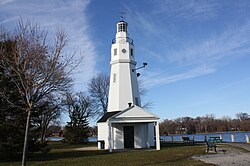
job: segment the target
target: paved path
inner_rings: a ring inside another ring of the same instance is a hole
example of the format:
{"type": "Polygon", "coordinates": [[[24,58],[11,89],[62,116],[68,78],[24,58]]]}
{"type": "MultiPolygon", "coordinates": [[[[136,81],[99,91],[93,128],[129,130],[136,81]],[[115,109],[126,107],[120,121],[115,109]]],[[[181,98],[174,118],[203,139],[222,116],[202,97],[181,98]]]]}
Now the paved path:
{"type": "Polygon", "coordinates": [[[88,150],[86,151],[98,150],[97,146],[89,146],[91,147],[87,147],[77,148],[73,150],[81,151],[85,151],[88,150]]]}
{"type": "Polygon", "coordinates": [[[192,158],[196,160],[200,160],[205,162],[206,163],[210,163],[221,166],[250,166],[250,144],[236,143],[229,143],[231,144],[218,145],[217,151],[219,153],[211,152],[208,154],[200,156],[193,156],[192,158]],[[243,148],[248,151],[243,151],[239,148],[243,148]]]}
{"type": "MultiPolygon", "coordinates": [[[[250,152],[250,143],[228,143],[229,146],[237,147],[242,148],[250,152]]],[[[249,165],[250,165],[250,164],[249,163],[249,165]]]]}

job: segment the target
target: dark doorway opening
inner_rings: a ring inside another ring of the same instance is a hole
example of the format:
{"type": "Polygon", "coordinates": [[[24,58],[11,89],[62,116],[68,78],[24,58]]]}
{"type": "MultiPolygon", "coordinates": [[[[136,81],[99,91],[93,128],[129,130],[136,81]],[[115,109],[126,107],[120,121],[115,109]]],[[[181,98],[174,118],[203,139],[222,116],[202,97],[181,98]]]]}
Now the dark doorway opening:
{"type": "Polygon", "coordinates": [[[124,126],[124,148],[134,148],[134,126],[124,126]]]}

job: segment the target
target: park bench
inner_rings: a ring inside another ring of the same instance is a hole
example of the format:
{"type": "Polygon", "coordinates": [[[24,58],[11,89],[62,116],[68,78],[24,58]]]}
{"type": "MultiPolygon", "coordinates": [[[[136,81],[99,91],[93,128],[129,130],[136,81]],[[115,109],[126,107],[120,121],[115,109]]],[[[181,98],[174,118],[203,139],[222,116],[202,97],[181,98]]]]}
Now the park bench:
{"type": "Polygon", "coordinates": [[[210,136],[209,138],[209,142],[222,142],[222,139],[218,136],[210,136]]]}
{"type": "Polygon", "coordinates": [[[190,137],[186,137],[182,136],[182,141],[185,142],[190,142],[194,143],[194,140],[189,138],[190,137]]]}
{"type": "Polygon", "coordinates": [[[206,151],[208,154],[209,150],[214,149],[214,150],[217,154],[216,146],[217,147],[215,143],[208,142],[205,138],[205,142],[207,146],[207,151],[206,151]]]}

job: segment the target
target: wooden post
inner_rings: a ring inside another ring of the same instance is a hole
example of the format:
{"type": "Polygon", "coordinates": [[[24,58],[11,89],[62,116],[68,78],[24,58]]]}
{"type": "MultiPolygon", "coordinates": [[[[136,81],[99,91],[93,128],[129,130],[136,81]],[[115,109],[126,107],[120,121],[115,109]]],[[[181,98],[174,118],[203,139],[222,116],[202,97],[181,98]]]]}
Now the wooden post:
{"type": "Polygon", "coordinates": [[[109,152],[112,152],[112,147],[113,149],[112,144],[112,126],[111,122],[108,122],[109,138],[108,136],[109,148],[109,152]]]}
{"type": "Polygon", "coordinates": [[[246,133],[245,137],[246,135],[246,143],[250,143],[249,137],[246,133]]]}
{"type": "Polygon", "coordinates": [[[150,148],[150,146],[149,139],[150,141],[149,132],[149,124],[150,126],[149,122],[146,126],[147,140],[147,148],[150,148]]]}
{"type": "Polygon", "coordinates": [[[232,142],[236,141],[234,139],[234,134],[232,134],[231,137],[232,142]]]}
{"type": "Polygon", "coordinates": [[[159,130],[159,122],[157,121],[155,126],[156,136],[156,150],[160,150],[160,143],[159,130]]]}
{"type": "Polygon", "coordinates": [[[98,149],[101,149],[101,142],[98,141],[98,149]]]}

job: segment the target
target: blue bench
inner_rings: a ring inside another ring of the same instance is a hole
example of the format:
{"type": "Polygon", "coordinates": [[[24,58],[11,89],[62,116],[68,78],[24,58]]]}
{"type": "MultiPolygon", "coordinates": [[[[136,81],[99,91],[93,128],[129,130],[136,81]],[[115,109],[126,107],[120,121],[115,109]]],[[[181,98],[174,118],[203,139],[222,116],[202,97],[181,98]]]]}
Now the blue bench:
{"type": "Polygon", "coordinates": [[[190,142],[194,143],[194,140],[189,138],[190,137],[186,137],[182,136],[182,141],[185,142],[190,142]]]}
{"type": "Polygon", "coordinates": [[[207,146],[207,150],[206,151],[208,154],[209,150],[214,149],[214,150],[217,154],[216,146],[217,147],[215,143],[208,142],[205,138],[205,142],[207,146]]]}
{"type": "Polygon", "coordinates": [[[222,139],[218,136],[210,136],[208,140],[210,142],[222,142],[222,139]]]}

